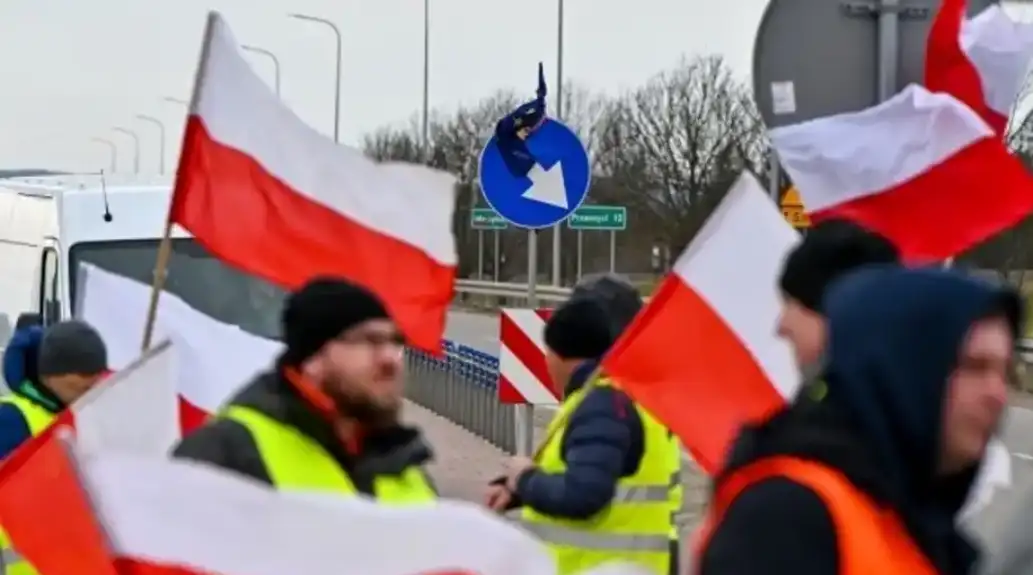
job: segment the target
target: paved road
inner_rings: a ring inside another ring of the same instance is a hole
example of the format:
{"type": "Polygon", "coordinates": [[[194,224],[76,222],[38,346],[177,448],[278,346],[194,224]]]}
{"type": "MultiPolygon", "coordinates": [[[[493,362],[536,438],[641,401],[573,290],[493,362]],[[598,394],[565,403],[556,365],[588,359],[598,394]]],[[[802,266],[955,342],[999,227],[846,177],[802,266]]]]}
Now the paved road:
{"type": "MultiPolygon", "coordinates": [[[[504,456],[500,451],[445,420],[416,406],[411,406],[408,411],[412,419],[425,427],[431,440],[438,446],[438,462],[432,470],[441,485],[442,491],[451,496],[467,499],[479,498],[484,481],[494,477],[504,456]]],[[[998,491],[988,507],[967,523],[978,535],[991,541],[1007,522],[1014,510],[1018,492],[1033,488],[1033,410],[1033,400],[1027,397],[1015,399],[1001,433],[1012,456],[1013,488],[998,491]]],[[[499,349],[497,316],[456,311],[450,314],[447,329],[448,337],[454,341],[496,355],[499,349]]],[[[690,472],[686,474],[686,506],[682,524],[690,527],[696,523],[705,500],[706,480],[700,473],[691,471],[692,465],[689,461],[690,472]]]]}

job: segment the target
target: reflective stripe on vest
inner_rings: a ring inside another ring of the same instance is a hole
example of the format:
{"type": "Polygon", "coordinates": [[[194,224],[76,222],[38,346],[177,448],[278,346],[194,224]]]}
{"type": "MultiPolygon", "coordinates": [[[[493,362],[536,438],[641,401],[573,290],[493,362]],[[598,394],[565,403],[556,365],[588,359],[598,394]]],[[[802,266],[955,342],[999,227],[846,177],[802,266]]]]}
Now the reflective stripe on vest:
{"type": "MultiPolygon", "coordinates": [[[[549,547],[557,561],[558,575],[577,573],[613,560],[632,561],[658,575],[666,575],[670,567],[670,536],[674,494],[670,482],[674,470],[672,452],[676,447],[667,430],[642,408],[636,405],[643,427],[645,451],[636,474],[621,479],[610,505],[588,520],[572,520],[549,516],[526,507],[522,511],[522,522],[525,529],[540,538],[549,547]]],[[[567,469],[562,457],[563,436],[570,416],[593,388],[611,385],[606,379],[598,379],[566,397],[546,432],[547,441],[536,457],[536,464],[544,473],[562,473],[567,469]]]]}
{"type": "MultiPolygon", "coordinates": [[[[52,424],[56,416],[46,409],[32,401],[24,397],[12,394],[0,397],[0,403],[6,403],[15,406],[20,412],[24,418],[32,436],[38,436],[52,424]]],[[[5,575],[37,575],[37,571],[12,547],[4,531],[0,530],[0,561],[2,561],[2,568],[1,572],[5,575]]]]}
{"type": "Polygon", "coordinates": [[[900,518],[893,512],[880,507],[838,471],[819,463],[791,457],[779,456],[760,460],[733,472],[718,485],[713,499],[695,539],[696,572],[705,575],[702,563],[710,537],[719,525],[724,513],[739,494],[753,484],[774,477],[785,478],[809,488],[821,498],[832,519],[837,539],[841,575],[869,575],[877,573],[905,573],[909,575],[936,575],[937,571],[914,542],[900,518]]]}
{"type": "MultiPolygon", "coordinates": [[[[351,479],[332,456],[315,441],[294,428],[247,407],[230,406],[219,416],[239,422],[248,429],[256,445],[274,486],[281,489],[304,491],[330,491],[352,495],[359,493],[351,479]]],[[[388,504],[419,504],[433,502],[437,496],[422,469],[414,465],[396,476],[382,476],[375,478],[373,486],[376,500],[388,504]]]]}

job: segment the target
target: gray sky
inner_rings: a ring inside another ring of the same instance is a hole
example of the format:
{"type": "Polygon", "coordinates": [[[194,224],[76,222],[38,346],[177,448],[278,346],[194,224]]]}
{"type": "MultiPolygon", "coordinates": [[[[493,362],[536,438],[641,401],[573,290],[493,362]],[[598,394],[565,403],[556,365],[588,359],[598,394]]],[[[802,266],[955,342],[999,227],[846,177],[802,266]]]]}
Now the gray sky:
{"type": "MultiPolygon", "coordinates": [[[[278,54],[282,64],[283,98],[303,119],[328,134],[332,133],[334,41],[329,28],[285,18],[289,10],[331,18],[342,30],[345,57],[342,87],[342,140],[352,144],[380,125],[404,122],[421,108],[423,0],[176,0],[2,0],[0,12],[0,168],[43,167],[90,171],[107,166],[107,148],[90,142],[90,137],[107,137],[119,142],[121,169],[130,169],[133,149],[128,138],[110,131],[117,124],[137,130],[143,141],[143,170],[157,170],[157,135],[154,127],[133,118],[138,112],[157,116],[168,126],[169,166],[176,156],[185,108],[161,101],[163,96],[188,98],[207,9],[218,9],[227,17],[239,41],[261,46],[278,54]]],[[[566,0],[565,76],[593,89],[616,93],[638,84],[687,55],[721,53],[744,80],[749,72],[753,36],[766,0],[740,0],[700,4],[682,0],[566,0]]],[[[431,107],[446,109],[473,102],[499,88],[515,88],[532,94],[536,62],[542,60],[551,79],[556,73],[556,0],[432,0],[431,107]]],[[[260,56],[252,57],[257,70],[272,83],[272,64],[260,56]]]]}
{"type": "MultiPolygon", "coordinates": [[[[357,144],[362,135],[384,124],[404,121],[421,108],[423,0],[249,0],[4,0],[0,5],[0,167],[47,167],[83,170],[107,166],[105,147],[90,143],[90,137],[109,137],[120,143],[122,169],[131,167],[132,147],[127,137],[111,133],[111,125],[121,125],[137,130],[143,141],[144,171],[157,170],[157,129],[132,118],[141,112],[161,118],[169,128],[169,162],[174,158],[185,108],[160,101],[163,96],[188,98],[207,9],[221,10],[241,42],[259,45],[276,53],[282,62],[283,98],[305,121],[332,134],[334,42],[330,29],[284,17],[289,10],[331,18],[342,29],[344,52],[341,140],[357,144]]],[[[676,63],[684,55],[720,52],[745,79],[749,71],[751,40],[766,0],[737,0],[700,17],[697,3],[678,0],[566,0],[565,76],[592,88],[617,93],[676,63]]],[[[431,105],[446,109],[475,101],[499,88],[510,87],[533,93],[537,61],[543,60],[550,78],[556,74],[556,0],[431,0],[431,105]]],[[[272,82],[272,64],[256,55],[252,61],[261,75],[272,82]]]]}

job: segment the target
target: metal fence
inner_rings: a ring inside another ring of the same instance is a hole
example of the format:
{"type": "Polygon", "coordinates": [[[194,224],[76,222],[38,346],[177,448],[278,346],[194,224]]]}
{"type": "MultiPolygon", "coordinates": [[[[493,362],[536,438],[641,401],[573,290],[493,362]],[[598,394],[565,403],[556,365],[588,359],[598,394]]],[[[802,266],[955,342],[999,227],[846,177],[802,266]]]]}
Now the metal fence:
{"type": "Polygon", "coordinates": [[[417,350],[408,349],[406,353],[406,398],[447,419],[509,453],[516,453],[518,444],[516,426],[517,406],[500,404],[497,393],[498,377],[498,359],[490,354],[446,340],[444,357],[435,357],[417,350]]]}

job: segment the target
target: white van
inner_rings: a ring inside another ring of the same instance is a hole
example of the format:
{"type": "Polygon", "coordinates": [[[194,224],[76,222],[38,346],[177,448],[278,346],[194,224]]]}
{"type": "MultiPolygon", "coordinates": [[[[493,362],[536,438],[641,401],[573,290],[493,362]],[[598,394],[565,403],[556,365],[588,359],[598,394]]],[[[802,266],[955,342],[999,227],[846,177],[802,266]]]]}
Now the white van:
{"type": "MultiPolygon", "coordinates": [[[[13,297],[11,306],[28,304],[15,313],[39,313],[45,326],[77,313],[77,273],[81,263],[88,263],[147,284],[152,284],[159,245],[164,234],[171,195],[171,180],[112,179],[111,175],[102,180],[100,175],[49,177],[44,181],[7,181],[5,185],[22,193],[39,186],[46,186],[56,207],[56,233],[45,235],[41,245],[35,247],[34,271],[15,275],[19,282],[29,280],[24,286],[11,284],[12,293],[23,290],[29,295],[20,299],[13,297]]],[[[164,289],[179,296],[192,306],[210,316],[264,337],[279,338],[279,315],[285,293],[266,282],[241,273],[218,261],[182,229],[173,225],[171,253],[164,289]]],[[[0,275],[6,274],[7,258],[1,258],[0,275]]]]}

